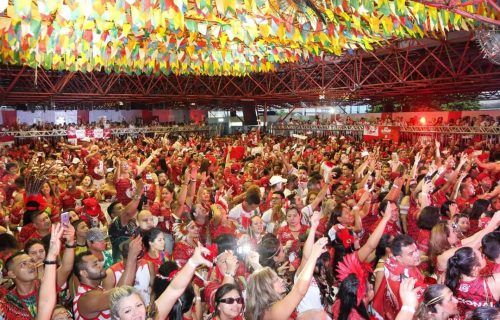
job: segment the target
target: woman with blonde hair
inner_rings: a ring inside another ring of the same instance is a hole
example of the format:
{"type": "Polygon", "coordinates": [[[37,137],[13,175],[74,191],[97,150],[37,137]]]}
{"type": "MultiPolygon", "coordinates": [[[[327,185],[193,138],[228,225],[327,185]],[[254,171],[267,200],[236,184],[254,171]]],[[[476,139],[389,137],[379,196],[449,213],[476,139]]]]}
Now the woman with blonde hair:
{"type": "Polygon", "coordinates": [[[286,291],[286,286],[284,280],[277,275],[275,271],[268,267],[263,268],[255,272],[249,277],[247,289],[245,319],[250,320],[288,320],[291,315],[307,292],[312,279],[315,266],[317,260],[325,250],[325,246],[328,242],[326,238],[321,238],[314,244],[309,258],[304,264],[290,292],[283,297],[283,295],[286,291]]]}
{"type": "Polygon", "coordinates": [[[210,268],[213,264],[204,258],[202,254],[209,254],[209,250],[198,244],[193,255],[179,272],[172,276],[172,280],[166,290],[156,299],[152,305],[146,306],[139,293],[135,288],[128,286],[117,287],[113,289],[110,298],[110,304],[111,318],[117,320],[144,320],[148,318],[159,319],[166,319],[175,304],[190,283],[196,269],[199,265],[205,265],[210,268]]]}
{"type": "Polygon", "coordinates": [[[446,320],[458,314],[458,309],[457,305],[458,301],[451,290],[447,286],[440,284],[428,286],[423,295],[423,300],[417,309],[415,316],[416,319],[425,320],[446,320]]]}

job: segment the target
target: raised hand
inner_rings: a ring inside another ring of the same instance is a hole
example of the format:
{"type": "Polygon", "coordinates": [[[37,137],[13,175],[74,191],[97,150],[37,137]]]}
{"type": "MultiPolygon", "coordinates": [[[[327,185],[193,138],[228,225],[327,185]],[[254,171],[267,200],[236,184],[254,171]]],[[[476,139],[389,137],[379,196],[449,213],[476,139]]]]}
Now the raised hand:
{"type": "Polygon", "coordinates": [[[197,248],[196,246],[193,256],[188,260],[190,261],[197,267],[201,265],[204,265],[210,268],[214,265],[209,261],[203,257],[203,254],[208,255],[210,254],[210,250],[204,247],[198,241],[197,248]]]}
{"type": "Polygon", "coordinates": [[[403,305],[406,306],[416,309],[418,306],[418,297],[417,292],[420,288],[414,288],[416,281],[416,279],[412,278],[406,278],[402,280],[400,287],[400,297],[403,305]]]}
{"type": "Polygon", "coordinates": [[[51,230],[51,234],[49,248],[47,254],[46,259],[52,261],[56,260],[59,255],[61,248],[61,238],[64,232],[64,228],[61,223],[57,223],[52,225],[51,230]]]}
{"type": "Polygon", "coordinates": [[[318,212],[314,212],[310,218],[310,223],[312,228],[317,228],[319,225],[321,217],[321,214],[318,212]]]}
{"type": "Polygon", "coordinates": [[[318,240],[317,240],[313,246],[311,253],[311,257],[313,257],[316,259],[320,257],[322,253],[326,252],[326,250],[325,246],[326,246],[328,242],[328,238],[324,237],[323,237],[318,240]]]}
{"type": "Polygon", "coordinates": [[[138,258],[142,250],[142,238],[141,236],[137,236],[130,241],[129,246],[128,256],[135,260],[138,258]]]}

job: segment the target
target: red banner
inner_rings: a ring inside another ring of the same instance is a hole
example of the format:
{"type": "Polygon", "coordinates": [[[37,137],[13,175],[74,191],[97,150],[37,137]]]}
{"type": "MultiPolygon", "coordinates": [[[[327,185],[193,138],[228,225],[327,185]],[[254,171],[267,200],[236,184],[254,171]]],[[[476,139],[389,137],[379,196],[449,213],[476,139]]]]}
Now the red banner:
{"type": "Polygon", "coordinates": [[[390,140],[396,143],[399,142],[399,127],[387,126],[381,126],[379,129],[379,135],[381,139],[386,140],[390,140]]]}

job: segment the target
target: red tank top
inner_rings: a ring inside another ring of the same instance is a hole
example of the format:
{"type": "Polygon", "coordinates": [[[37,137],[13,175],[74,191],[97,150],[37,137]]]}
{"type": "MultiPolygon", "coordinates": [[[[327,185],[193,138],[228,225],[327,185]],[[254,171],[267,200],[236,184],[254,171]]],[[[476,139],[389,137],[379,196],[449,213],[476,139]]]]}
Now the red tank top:
{"type": "Polygon", "coordinates": [[[458,300],[458,307],[461,320],[467,318],[470,313],[479,307],[485,306],[489,306],[494,307],[497,301],[495,301],[490,289],[487,284],[487,278],[482,277],[478,277],[471,281],[467,282],[463,280],[460,281],[458,287],[456,296],[458,300]]]}

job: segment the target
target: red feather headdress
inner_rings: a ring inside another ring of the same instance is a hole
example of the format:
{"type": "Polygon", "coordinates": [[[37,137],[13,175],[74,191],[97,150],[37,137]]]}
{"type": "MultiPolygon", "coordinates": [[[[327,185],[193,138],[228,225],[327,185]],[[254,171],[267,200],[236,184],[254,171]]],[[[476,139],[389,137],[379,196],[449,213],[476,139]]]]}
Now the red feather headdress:
{"type": "Polygon", "coordinates": [[[342,262],[340,262],[337,268],[337,277],[340,282],[347,278],[350,274],[354,274],[358,278],[359,282],[357,293],[357,304],[359,305],[366,294],[366,290],[368,277],[372,270],[369,264],[360,262],[356,252],[345,256],[342,262]]]}

